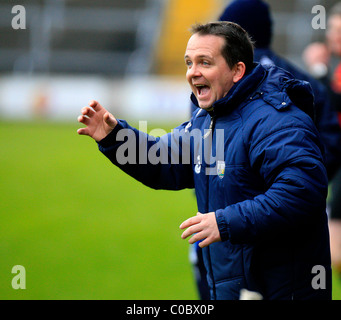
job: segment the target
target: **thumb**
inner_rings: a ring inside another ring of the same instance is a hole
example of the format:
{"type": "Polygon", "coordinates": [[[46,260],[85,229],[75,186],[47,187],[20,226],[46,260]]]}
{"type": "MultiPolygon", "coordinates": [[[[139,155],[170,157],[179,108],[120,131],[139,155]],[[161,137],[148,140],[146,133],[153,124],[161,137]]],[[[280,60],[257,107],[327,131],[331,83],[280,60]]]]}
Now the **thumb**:
{"type": "Polygon", "coordinates": [[[198,212],[197,213],[196,215],[198,216],[203,214],[199,212],[198,212]]]}
{"type": "Polygon", "coordinates": [[[116,119],[113,115],[108,112],[106,112],[103,117],[105,122],[106,122],[107,125],[113,129],[117,124],[117,120],[116,119]]]}

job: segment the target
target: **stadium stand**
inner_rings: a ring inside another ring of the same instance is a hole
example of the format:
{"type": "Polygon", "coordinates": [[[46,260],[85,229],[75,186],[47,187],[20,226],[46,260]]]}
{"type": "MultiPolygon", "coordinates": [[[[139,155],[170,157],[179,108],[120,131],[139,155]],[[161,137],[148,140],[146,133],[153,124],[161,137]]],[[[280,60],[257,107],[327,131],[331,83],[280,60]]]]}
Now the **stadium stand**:
{"type": "Polygon", "coordinates": [[[26,30],[14,30],[11,26],[11,20],[14,15],[11,11],[14,4],[10,4],[8,0],[0,0],[0,72],[39,72],[62,73],[95,73],[109,75],[121,75],[132,70],[136,73],[149,73],[151,63],[150,58],[159,30],[158,26],[165,0],[131,0],[127,1],[115,0],[44,0],[21,1],[21,5],[26,8],[26,30]]]}
{"type": "MultiPolygon", "coordinates": [[[[14,15],[11,11],[15,3],[8,0],[0,0],[0,72],[37,73],[61,73],[94,74],[113,76],[133,74],[183,75],[183,52],[188,36],[188,29],[191,24],[216,19],[220,10],[230,1],[224,0],[201,0],[199,6],[197,0],[131,0],[127,1],[117,0],[24,0],[19,3],[26,8],[27,26],[25,30],[15,30],[10,26],[14,15]],[[160,37],[160,34],[168,36],[160,37]]],[[[310,0],[289,0],[283,1],[267,0],[271,6],[275,23],[274,27],[275,37],[273,45],[274,49],[298,65],[302,65],[301,53],[304,48],[309,42],[323,39],[324,30],[314,30],[310,23],[313,17],[311,10],[314,3],[310,0]]],[[[337,0],[321,0],[317,3],[324,6],[328,10],[337,0]]]]}

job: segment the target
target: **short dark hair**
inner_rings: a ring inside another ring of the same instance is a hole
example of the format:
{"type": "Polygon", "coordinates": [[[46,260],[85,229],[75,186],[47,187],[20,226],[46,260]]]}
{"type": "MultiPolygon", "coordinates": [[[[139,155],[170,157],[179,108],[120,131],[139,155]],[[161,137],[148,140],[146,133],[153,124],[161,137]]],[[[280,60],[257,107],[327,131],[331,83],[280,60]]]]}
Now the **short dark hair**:
{"type": "Polygon", "coordinates": [[[192,26],[191,31],[192,34],[207,35],[213,35],[223,37],[225,40],[225,44],[222,49],[222,55],[225,59],[229,67],[231,68],[239,62],[243,62],[246,67],[246,73],[250,72],[253,68],[253,55],[254,45],[249,35],[242,27],[235,23],[223,21],[213,22],[205,24],[196,24],[192,26]]]}

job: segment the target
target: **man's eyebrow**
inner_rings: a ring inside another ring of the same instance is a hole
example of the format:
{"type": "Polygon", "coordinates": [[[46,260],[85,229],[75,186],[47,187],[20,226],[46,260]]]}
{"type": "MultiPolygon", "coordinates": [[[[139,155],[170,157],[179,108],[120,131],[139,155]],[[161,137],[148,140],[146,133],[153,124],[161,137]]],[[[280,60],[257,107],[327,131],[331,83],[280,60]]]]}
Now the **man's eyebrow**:
{"type": "MultiPolygon", "coordinates": [[[[208,55],[200,55],[195,57],[197,58],[204,59],[202,58],[207,59],[212,59],[212,57],[208,55]]],[[[190,58],[189,55],[185,55],[184,59],[190,58]]]]}

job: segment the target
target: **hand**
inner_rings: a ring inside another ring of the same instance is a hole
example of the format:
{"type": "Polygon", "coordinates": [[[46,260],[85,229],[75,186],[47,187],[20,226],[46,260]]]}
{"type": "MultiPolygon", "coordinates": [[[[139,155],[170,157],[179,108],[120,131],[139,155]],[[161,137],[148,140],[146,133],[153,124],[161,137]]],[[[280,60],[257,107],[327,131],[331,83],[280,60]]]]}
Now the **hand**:
{"type": "Polygon", "coordinates": [[[84,107],[81,111],[82,115],[78,117],[78,121],[86,125],[88,127],[78,129],[77,132],[81,135],[87,135],[93,138],[94,140],[99,141],[106,137],[115,127],[117,125],[117,121],[114,116],[110,113],[104,108],[96,101],[91,101],[89,104],[90,107],[84,107]]]}
{"type": "Polygon", "coordinates": [[[192,244],[200,240],[206,239],[199,243],[199,245],[201,248],[205,247],[215,242],[221,241],[220,234],[216,221],[215,212],[211,212],[206,214],[201,214],[199,211],[196,216],[190,218],[185,221],[180,225],[180,229],[189,228],[182,233],[181,238],[184,239],[191,235],[193,235],[188,242],[192,244]]]}

